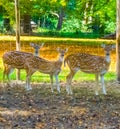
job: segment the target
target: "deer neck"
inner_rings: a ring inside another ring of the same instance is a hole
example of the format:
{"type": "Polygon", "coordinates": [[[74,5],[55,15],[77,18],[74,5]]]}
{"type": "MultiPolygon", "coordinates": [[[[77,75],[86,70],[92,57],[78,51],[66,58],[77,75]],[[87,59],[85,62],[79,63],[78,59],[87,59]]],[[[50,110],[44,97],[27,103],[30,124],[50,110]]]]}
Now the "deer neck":
{"type": "Polygon", "coordinates": [[[39,52],[37,51],[35,51],[34,56],[39,56],[39,52]]]}
{"type": "Polygon", "coordinates": [[[110,53],[106,53],[105,59],[107,63],[110,63],[111,61],[110,57],[110,53]]]}
{"type": "Polygon", "coordinates": [[[58,60],[59,62],[63,62],[63,56],[60,56],[58,60]]]}

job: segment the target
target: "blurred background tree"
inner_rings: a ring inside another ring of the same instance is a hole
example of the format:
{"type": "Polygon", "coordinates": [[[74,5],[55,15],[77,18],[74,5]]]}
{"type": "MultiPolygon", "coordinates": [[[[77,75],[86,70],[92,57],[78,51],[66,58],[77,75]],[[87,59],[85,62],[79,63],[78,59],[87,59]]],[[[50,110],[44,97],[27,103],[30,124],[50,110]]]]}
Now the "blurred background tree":
{"type": "MultiPolygon", "coordinates": [[[[26,34],[26,33],[31,34],[61,36],[68,36],[71,32],[73,36],[77,35],[78,37],[84,33],[91,33],[93,37],[94,38],[96,34],[98,38],[106,34],[112,33],[116,31],[116,1],[114,0],[62,0],[50,0],[52,1],[45,0],[39,1],[41,0],[20,0],[20,5],[21,29],[21,33],[26,34]],[[61,34],[64,33],[64,35],[61,34]]],[[[15,29],[14,25],[15,21],[14,0],[1,0],[0,3],[0,28],[1,32],[6,33],[4,32],[9,32],[13,33],[15,29]]]]}

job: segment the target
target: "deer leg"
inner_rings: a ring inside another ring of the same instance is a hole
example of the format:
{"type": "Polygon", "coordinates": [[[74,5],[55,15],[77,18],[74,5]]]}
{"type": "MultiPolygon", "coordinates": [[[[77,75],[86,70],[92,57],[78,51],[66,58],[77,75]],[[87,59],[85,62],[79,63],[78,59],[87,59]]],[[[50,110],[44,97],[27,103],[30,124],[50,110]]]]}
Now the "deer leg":
{"type": "Polygon", "coordinates": [[[10,75],[14,70],[15,69],[10,66],[6,65],[5,64],[5,68],[3,74],[3,80],[5,80],[5,74],[7,77],[8,81],[10,81],[10,75]]]}
{"type": "Polygon", "coordinates": [[[8,72],[7,73],[7,77],[10,82],[10,75],[14,70],[14,68],[10,67],[8,72]]]}
{"type": "Polygon", "coordinates": [[[106,95],[106,93],[107,95],[106,90],[104,82],[104,75],[101,75],[101,80],[103,93],[104,94],[106,95]]]}
{"type": "Polygon", "coordinates": [[[67,75],[66,79],[67,83],[66,90],[68,94],[74,94],[72,92],[71,83],[74,76],[76,72],[74,71],[69,71],[71,72],[67,75]]]}
{"type": "Polygon", "coordinates": [[[30,77],[26,76],[26,82],[25,89],[28,90],[30,89],[28,89],[29,85],[28,87],[29,83],[29,78],[30,77]]]}
{"type": "Polygon", "coordinates": [[[26,90],[32,90],[32,88],[30,84],[31,77],[32,76],[28,75],[26,77],[26,87],[25,85],[26,90]]]}
{"type": "Polygon", "coordinates": [[[50,75],[51,86],[51,90],[53,94],[53,75],[50,75]]]}
{"type": "Polygon", "coordinates": [[[57,90],[60,94],[60,87],[59,82],[58,75],[55,75],[56,84],[57,88],[57,90]]]}
{"type": "Polygon", "coordinates": [[[7,69],[6,65],[4,65],[3,77],[3,81],[5,81],[5,77],[7,69]]]}
{"type": "Polygon", "coordinates": [[[99,93],[98,94],[99,88],[99,75],[97,74],[95,75],[96,83],[95,94],[98,95],[99,93]]]}
{"type": "Polygon", "coordinates": [[[26,87],[25,85],[26,90],[32,90],[32,88],[30,84],[31,77],[34,72],[31,71],[31,72],[27,70],[26,71],[27,75],[26,76],[26,87]]]}

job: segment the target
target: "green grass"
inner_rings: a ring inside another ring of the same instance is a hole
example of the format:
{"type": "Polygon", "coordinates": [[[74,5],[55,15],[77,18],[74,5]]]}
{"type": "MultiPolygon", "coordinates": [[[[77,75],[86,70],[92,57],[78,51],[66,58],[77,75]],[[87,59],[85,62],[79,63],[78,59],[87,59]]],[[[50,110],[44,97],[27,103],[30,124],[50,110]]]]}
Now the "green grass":
{"type": "MultiPolygon", "coordinates": [[[[75,81],[79,81],[77,82],[82,81],[93,81],[95,80],[95,76],[94,74],[90,74],[84,73],[80,71],[78,71],[75,75],[73,79],[75,81]]],[[[50,82],[50,78],[48,74],[44,74],[39,72],[37,72],[33,74],[31,80],[33,82],[50,82]]],[[[63,69],[59,75],[59,80],[65,82],[66,80],[66,76],[68,75],[69,71],[68,69],[63,69]]],[[[105,74],[105,79],[106,81],[115,80],[116,78],[116,73],[114,72],[109,72],[105,74]]],[[[25,71],[23,70],[21,70],[21,80],[24,81],[25,81],[26,75],[25,71]]],[[[16,78],[16,72],[14,71],[10,76],[10,78],[11,80],[15,80],[16,78]]],[[[3,75],[3,70],[1,70],[0,73],[0,81],[2,81],[3,75]]]]}

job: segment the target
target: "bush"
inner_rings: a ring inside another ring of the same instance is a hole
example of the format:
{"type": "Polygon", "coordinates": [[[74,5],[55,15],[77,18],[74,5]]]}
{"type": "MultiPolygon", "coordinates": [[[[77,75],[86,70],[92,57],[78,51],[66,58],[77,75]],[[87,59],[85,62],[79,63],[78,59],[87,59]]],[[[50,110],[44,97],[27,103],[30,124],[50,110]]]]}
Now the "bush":
{"type": "Polygon", "coordinates": [[[110,33],[115,32],[116,28],[116,24],[114,22],[110,22],[108,20],[105,24],[105,33],[110,33]]]}

